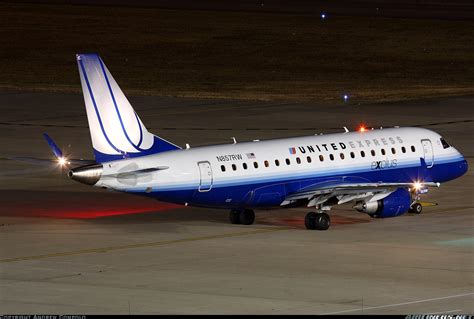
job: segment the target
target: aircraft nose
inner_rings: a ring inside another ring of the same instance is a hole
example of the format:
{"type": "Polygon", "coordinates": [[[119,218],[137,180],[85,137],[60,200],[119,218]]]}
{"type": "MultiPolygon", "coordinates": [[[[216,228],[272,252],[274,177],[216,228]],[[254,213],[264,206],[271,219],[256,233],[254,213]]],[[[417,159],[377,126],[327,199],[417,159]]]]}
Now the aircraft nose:
{"type": "Polygon", "coordinates": [[[458,177],[463,175],[468,171],[469,167],[468,163],[466,159],[462,154],[462,153],[457,150],[458,154],[461,158],[462,160],[458,162],[458,164],[456,168],[458,175],[459,173],[458,177]]]}
{"type": "Polygon", "coordinates": [[[469,167],[468,166],[467,160],[465,159],[459,164],[460,172],[461,174],[459,175],[463,175],[467,172],[469,167]]]}

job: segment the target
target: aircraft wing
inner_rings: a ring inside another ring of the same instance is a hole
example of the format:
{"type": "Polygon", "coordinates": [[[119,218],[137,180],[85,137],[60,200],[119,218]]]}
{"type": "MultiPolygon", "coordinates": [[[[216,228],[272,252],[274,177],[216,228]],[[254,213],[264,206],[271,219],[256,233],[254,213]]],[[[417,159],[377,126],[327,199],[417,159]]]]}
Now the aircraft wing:
{"type": "Polygon", "coordinates": [[[280,205],[285,206],[293,204],[300,201],[308,201],[307,207],[317,206],[324,203],[331,198],[336,198],[337,200],[334,204],[341,204],[356,200],[374,201],[383,199],[401,187],[421,189],[425,187],[439,187],[440,183],[428,182],[426,183],[343,183],[321,186],[307,187],[297,192],[288,195],[280,205]]]}

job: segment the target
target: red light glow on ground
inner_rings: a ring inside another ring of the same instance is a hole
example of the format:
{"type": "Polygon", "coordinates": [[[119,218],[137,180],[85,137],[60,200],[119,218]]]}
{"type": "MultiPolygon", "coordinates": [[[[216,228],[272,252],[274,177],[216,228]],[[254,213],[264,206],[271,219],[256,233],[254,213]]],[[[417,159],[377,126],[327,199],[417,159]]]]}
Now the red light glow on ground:
{"type": "Polygon", "coordinates": [[[76,208],[68,208],[50,209],[52,208],[45,209],[39,208],[32,210],[25,214],[24,212],[16,215],[35,217],[63,218],[80,219],[93,219],[113,216],[135,214],[169,211],[180,207],[179,205],[159,203],[149,206],[138,205],[135,207],[113,207],[98,209],[90,209],[82,207],[76,208]]]}
{"type": "Polygon", "coordinates": [[[42,217],[66,219],[92,219],[115,216],[146,213],[165,212],[174,210],[183,206],[175,204],[164,203],[151,199],[140,197],[135,197],[128,195],[112,193],[111,194],[97,193],[50,192],[29,192],[7,191],[4,193],[11,193],[10,196],[6,195],[0,210],[0,216],[19,217],[42,217]]]}

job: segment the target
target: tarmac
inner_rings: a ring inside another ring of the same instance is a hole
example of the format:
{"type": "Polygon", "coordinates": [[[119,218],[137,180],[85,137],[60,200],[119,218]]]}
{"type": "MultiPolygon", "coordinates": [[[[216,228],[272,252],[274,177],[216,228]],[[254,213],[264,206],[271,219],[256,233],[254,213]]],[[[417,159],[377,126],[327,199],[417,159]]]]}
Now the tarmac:
{"type": "Polygon", "coordinates": [[[332,226],[328,231],[308,231],[304,227],[305,208],[259,211],[254,226],[230,225],[227,211],[180,206],[89,187],[73,182],[58,168],[19,158],[28,157],[49,159],[52,155],[41,134],[46,131],[71,157],[93,159],[82,95],[71,94],[2,92],[0,96],[0,168],[0,313],[5,314],[354,314],[411,314],[426,313],[461,314],[474,313],[474,184],[473,169],[474,97],[463,97],[360,106],[355,98],[337,105],[229,100],[202,100],[166,97],[131,97],[130,101],[149,130],[179,145],[189,144],[193,147],[218,143],[232,143],[232,136],[241,141],[329,133],[355,129],[362,123],[369,127],[419,126],[435,130],[466,156],[470,166],[466,175],[432,190],[423,198],[424,210],[420,215],[406,214],[397,218],[373,219],[344,205],[331,210],[332,226]]]}

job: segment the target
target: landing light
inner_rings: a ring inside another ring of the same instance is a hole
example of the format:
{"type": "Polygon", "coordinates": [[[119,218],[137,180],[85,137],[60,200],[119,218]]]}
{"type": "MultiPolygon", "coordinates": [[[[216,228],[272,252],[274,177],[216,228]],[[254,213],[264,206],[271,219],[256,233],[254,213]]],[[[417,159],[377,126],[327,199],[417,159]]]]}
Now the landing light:
{"type": "Polygon", "coordinates": [[[63,167],[68,164],[69,164],[69,163],[65,157],[59,157],[58,160],[58,164],[63,167]]]}
{"type": "Polygon", "coordinates": [[[420,182],[414,182],[413,186],[416,191],[417,189],[417,191],[421,189],[422,187],[422,183],[420,182]]]}

